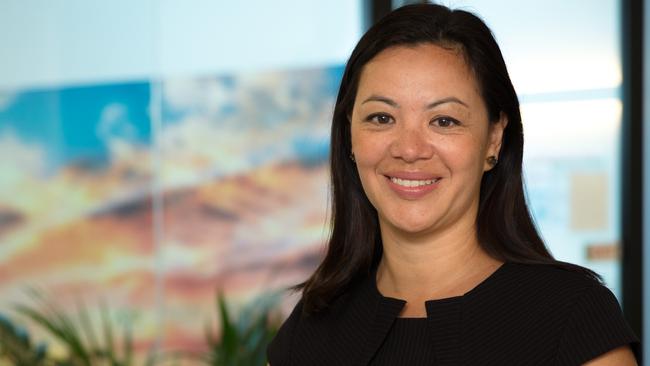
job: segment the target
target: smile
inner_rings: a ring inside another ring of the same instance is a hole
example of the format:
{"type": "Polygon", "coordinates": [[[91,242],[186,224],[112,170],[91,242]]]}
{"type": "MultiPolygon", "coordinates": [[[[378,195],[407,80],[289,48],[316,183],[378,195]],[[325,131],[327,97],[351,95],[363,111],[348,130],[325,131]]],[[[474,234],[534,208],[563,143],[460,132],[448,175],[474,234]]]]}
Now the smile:
{"type": "Polygon", "coordinates": [[[416,180],[402,179],[394,177],[389,177],[392,182],[400,186],[405,187],[417,187],[430,185],[439,181],[442,178],[437,178],[425,180],[416,180]]]}
{"type": "Polygon", "coordinates": [[[399,197],[406,200],[417,200],[422,198],[434,191],[439,187],[442,177],[438,177],[434,178],[427,174],[419,173],[401,173],[401,178],[387,175],[385,177],[389,188],[399,197]]]}

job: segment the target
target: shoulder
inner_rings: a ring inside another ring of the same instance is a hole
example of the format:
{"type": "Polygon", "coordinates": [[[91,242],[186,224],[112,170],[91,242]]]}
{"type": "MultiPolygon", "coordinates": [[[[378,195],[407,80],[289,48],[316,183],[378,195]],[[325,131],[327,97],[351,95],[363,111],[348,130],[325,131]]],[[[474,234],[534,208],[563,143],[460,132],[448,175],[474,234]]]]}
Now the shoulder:
{"type": "Polygon", "coordinates": [[[388,314],[385,319],[392,319],[399,311],[401,304],[386,300],[382,301],[373,290],[368,281],[364,280],[353,283],[326,308],[317,313],[307,314],[303,311],[303,300],[299,301],[291,314],[283,324],[267,349],[267,356],[271,366],[279,366],[291,364],[307,364],[316,365],[314,360],[318,360],[319,364],[340,364],[354,355],[359,355],[359,340],[366,338],[376,319],[375,314],[379,311],[388,314]]]}
{"type": "Polygon", "coordinates": [[[578,266],[566,267],[561,264],[533,264],[507,263],[493,282],[489,289],[490,294],[494,296],[498,295],[510,297],[524,301],[538,300],[553,306],[557,310],[570,307],[585,292],[594,291],[607,298],[611,298],[611,292],[596,278],[587,274],[587,270],[578,266]]]}
{"type": "Polygon", "coordinates": [[[508,263],[508,274],[522,284],[529,285],[535,285],[537,291],[542,290],[555,291],[559,290],[564,291],[582,291],[597,285],[601,285],[599,281],[579,271],[582,267],[572,265],[576,270],[571,270],[561,266],[561,264],[556,265],[550,264],[534,264],[508,263]]]}
{"type": "Polygon", "coordinates": [[[545,328],[557,338],[559,330],[567,320],[574,304],[580,299],[583,294],[596,288],[607,291],[598,281],[584,274],[547,264],[531,264],[507,263],[490,278],[466,295],[465,306],[465,311],[469,320],[478,324],[488,323],[492,325],[497,324],[502,329],[510,329],[514,331],[523,327],[537,331],[545,328]]]}
{"type": "Polygon", "coordinates": [[[511,300],[513,305],[524,309],[531,315],[542,314],[558,322],[558,326],[583,314],[601,311],[601,320],[603,321],[621,314],[621,308],[615,296],[606,286],[596,279],[581,272],[577,266],[575,271],[562,267],[544,264],[516,264],[512,263],[497,286],[501,286],[499,294],[506,295],[511,300]]]}
{"type": "Polygon", "coordinates": [[[267,348],[267,358],[271,366],[284,365],[290,358],[290,350],[292,349],[293,335],[297,326],[302,316],[302,301],[299,301],[295,306],[290,315],[284,322],[279,329],[277,333],[267,348]]]}
{"type": "Polygon", "coordinates": [[[515,312],[522,311],[529,315],[533,315],[537,312],[540,316],[550,311],[550,315],[561,318],[564,312],[568,310],[580,295],[584,292],[595,287],[603,287],[597,280],[583,273],[548,264],[525,264],[508,262],[487,280],[471,292],[468,297],[470,304],[476,304],[479,313],[497,308],[502,309],[506,307],[515,312]]]}
{"type": "Polygon", "coordinates": [[[630,344],[634,352],[638,354],[638,340],[624,318],[619,302],[611,291],[599,281],[583,273],[552,265],[509,264],[508,274],[504,276],[504,282],[509,283],[507,291],[520,301],[515,302],[519,307],[524,308],[527,316],[538,318],[545,325],[539,325],[538,331],[544,330],[548,334],[556,334],[556,359],[558,364],[581,364],[616,348],[630,344]]]}
{"type": "Polygon", "coordinates": [[[618,301],[612,292],[606,287],[598,282],[582,291],[576,296],[568,310],[566,319],[559,342],[557,356],[558,364],[581,364],[620,347],[630,345],[636,356],[640,356],[640,342],[625,319],[618,301]]]}
{"type": "Polygon", "coordinates": [[[354,288],[350,288],[332,302],[328,308],[314,314],[304,312],[303,299],[299,300],[289,316],[284,322],[267,348],[267,357],[271,366],[280,366],[290,364],[302,364],[298,360],[302,360],[306,355],[310,357],[320,349],[319,344],[337,334],[337,328],[348,311],[350,295],[359,292],[354,288]]]}

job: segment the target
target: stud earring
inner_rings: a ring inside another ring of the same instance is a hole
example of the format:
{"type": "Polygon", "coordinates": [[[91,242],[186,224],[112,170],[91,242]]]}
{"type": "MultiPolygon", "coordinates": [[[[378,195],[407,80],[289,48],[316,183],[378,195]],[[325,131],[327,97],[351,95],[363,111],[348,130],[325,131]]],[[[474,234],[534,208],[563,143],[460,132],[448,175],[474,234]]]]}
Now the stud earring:
{"type": "Polygon", "coordinates": [[[494,156],[489,156],[486,160],[488,164],[492,167],[496,166],[498,162],[498,159],[494,156]]]}
{"type": "Polygon", "coordinates": [[[350,155],[350,159],[354,162],[356,162],[355,158],[354,153],[351,153],[350,155]]]}

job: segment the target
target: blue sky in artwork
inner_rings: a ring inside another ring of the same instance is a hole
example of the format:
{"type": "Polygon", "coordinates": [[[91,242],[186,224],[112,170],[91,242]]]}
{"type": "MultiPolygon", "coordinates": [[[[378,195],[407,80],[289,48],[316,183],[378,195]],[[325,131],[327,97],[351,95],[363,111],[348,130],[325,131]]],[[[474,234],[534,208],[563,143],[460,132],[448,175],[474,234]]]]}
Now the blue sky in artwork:
{"type": "Polygon", "coordinates": [[[326,71],[328,74],[328,80],[329,84],[326,89],[334,91],[335,96],[338,91],[339,86],[345,69],[345,65],[336,65],[338,66],[333,66],[326,69],[326,71]]]}
{"type": "Polygon", "coordinates": [[[0,133],[11,132],[27,144],[37,144],[47,153],[49,169],[55,169],[61,165],[82,160],[108,161],[109,153],[106,143],[107,134],[119,133],[120,129],[112,128],[120,124],[129,124],[129,138],[131,143],[147,145],[151,140],[151,133],[149,113],[150,87],[148,82],[127,83],[18,92],[14,95],[9,104],[0,110],[0,133]],[[116,121],[105,123],[109,128],[103,128],[105,134],[99,133],[101,124],[107,117],[107,112],[112,110],[118,110],[108,115],[116,121]]]}
{"type": "MultiPolygon", "coordinates": [[[[6,103],[0,103],[0,134],[11,133],[26,145],[37,146],[46,153],[46,171],[53,172],[65,165],[76,164],[99,166],[110,162],[110,153],[107,141],[114,137],[126,138],[132,144],[147,146],[152,141],[149,111],[150,95],[150,82],[143,81],[78,87],[65,87],[20,91],[8,94],[11,98],[5,98],[6,103]]],[[[307,100],[315,105],[336,94],[344,69],[342,65],[322,68],[325,83],[305,94],[299,89],[295,99],[307,100]]],[[[258,90],[255,97],[258,109],[272,113],[261,113],[259,122],[267,126],[281,124],[297,112],[292,109],[281,109],[274,105],[272,97],[273,90],[258,90]]],[[[297,156],[302,156],[311,163],[324,159],[328,152],[326,141],[294,141],[292,146],[297,156]]],[[[167,103],[162,104],[165,124],[181,122],[186,114],[199,111],[176,110],[167,103]]],[[[216,79],[228,92],[238,88],[237,76],[220,76],[216,79]]],[[[224,104],[219,112],[220,118],[238,115],[242,111],[234,104],[224,104]]]]}

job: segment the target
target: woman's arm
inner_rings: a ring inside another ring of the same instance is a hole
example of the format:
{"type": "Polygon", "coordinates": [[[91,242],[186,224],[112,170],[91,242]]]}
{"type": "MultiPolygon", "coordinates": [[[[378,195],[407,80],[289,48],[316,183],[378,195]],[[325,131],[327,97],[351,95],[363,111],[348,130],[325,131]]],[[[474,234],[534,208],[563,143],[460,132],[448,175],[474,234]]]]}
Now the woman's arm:
{"type": "Polygon", "coordinates": [[[637,364],[634,355],[629,346],[622,346],[606,353],[584,364],[584,366],[637,366],[637,364]]]}

